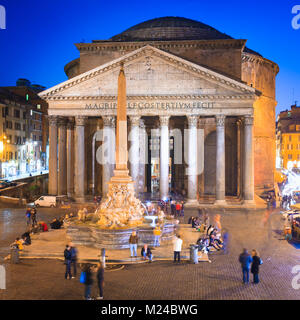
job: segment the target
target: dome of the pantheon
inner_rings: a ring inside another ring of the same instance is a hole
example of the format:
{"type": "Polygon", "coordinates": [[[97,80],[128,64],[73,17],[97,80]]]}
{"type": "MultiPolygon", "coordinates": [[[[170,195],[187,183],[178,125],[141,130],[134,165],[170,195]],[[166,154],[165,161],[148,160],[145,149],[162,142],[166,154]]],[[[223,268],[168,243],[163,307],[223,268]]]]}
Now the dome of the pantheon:
{"type": "Polygon", "coordinates": [[[197,21],[180,17],[163,17],[149,20],[136,25],[113,37],[108,40],[119,41],[144,41],[167,40],[201,40],[224,39],[231,39],[231,37],[207,25],[197,21]]]}
{"type": "MultiPolygon", "coordinates": [[[[138,24],[110,38],[108,41],[122,41],[126,42],[137,41],[157,41],[188,40],[209,40],[234,39],[230,36],[221,32],[210,26],[195,20],[181,17],[162,17],[149,20],[138,24]]],[[[245,47],[245,51],[257,54],[257,53],[245,47]]]]}

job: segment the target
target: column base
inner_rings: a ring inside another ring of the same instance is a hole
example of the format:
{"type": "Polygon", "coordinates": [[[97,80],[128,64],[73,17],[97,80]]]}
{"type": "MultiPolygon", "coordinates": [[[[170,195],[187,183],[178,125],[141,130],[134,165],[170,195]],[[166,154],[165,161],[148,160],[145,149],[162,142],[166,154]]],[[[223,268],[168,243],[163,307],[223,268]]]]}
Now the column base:
{"type": "Polygon", "coordinates": [[[227,204],[226,200],[216,200],[214,203],[215,206],[227,206],[227,204]]]}
{"type": "Polygon", "coordinates": [[[78,203],[82,203],[87,202],[84,200],[86,200],[84,196],[82,197],[75,196],[75,202],[78,203]]]}
{"type": "Polygon", "coordinates": [[[242,201],[243,205],[251,206],[255,206],[256,204],[254,200],[244,200],[242,201]]]}
{"type": "Polygon", "coordinates": [[[187,199],[187,202],[183,205],[186,207],[198,207],[199,205],[199,204],[198,200],[194,199],[187,199]]]}

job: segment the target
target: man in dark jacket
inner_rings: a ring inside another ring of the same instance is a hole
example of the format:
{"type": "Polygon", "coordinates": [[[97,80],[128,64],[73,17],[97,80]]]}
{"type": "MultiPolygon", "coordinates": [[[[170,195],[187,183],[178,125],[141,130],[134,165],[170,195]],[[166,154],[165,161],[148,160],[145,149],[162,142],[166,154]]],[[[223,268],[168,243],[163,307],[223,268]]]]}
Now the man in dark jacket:
{"type": "Polygon", "coordinates": [[[77,273],[77,248],[73,245],[75,244],[71,243],[69,244],[71,249],[70,248],[71,256],[71,265],[73,265],[73,273],[74,277],[72,278],[76,277],[77,273]]]}
{"type": "Polygon", "coordinates": [[[66,245],[66,248],[64,252],[65,263],[66,267],[65,278],[66,279],[69,277],[70,280],[72,278],[71,269],[71,249],[70,251],[71,247],[68,245],[66,245]]]}
{"type": "Polygon", "coordinates": [[[244,284],[249,283],[249,272],[251,264],[253,259],[252,258],[248,252],[247,249],[244,249],[242,254],[240,254],[239,259],[239,261],[241,264],[243,275],[243,282],[244,284]]]}
{"type": "Polygon", "coordinates": [[[86,273],[85,282],[85,291],[84,296],[86,300],[92,300],[91,296],[91,292],[93,281],[91,267],[88,263],[84,268],[84,272],[86,273]]]}
{"type": "Polygon", "coordinates": [[[136,231],[133,231],[129,239],[129,243],[131,255],[131,257],[137,257],[137,249],[138,241],[138,237],[136,233],[136,231]]]}

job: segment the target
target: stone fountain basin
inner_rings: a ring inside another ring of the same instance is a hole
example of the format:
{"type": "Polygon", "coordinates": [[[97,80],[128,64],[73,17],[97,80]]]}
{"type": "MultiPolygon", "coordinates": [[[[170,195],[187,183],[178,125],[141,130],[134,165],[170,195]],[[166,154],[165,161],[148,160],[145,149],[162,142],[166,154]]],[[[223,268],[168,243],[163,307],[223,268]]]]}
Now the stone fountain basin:
{"type": "MultiPolygon", "coordinates": [[[[129,238],[133,231],[137,232],[139,239],[138,245],[141,246],[145,244],[152,246],[154,245],[153,227],[148,224],[144,224],[140,226],[136,227],[120,229],[103,229],[96,225],[74,222],[70,222],[67,228],[67,234],[68,236],[74,244],[98,248],[113,249],[125,249],[129,248],[129,238]]],[[[167,221],[163,226],[161,239],[161,243],[170,241],[174,238],[176,223],[175,221],[167,221]]]]}

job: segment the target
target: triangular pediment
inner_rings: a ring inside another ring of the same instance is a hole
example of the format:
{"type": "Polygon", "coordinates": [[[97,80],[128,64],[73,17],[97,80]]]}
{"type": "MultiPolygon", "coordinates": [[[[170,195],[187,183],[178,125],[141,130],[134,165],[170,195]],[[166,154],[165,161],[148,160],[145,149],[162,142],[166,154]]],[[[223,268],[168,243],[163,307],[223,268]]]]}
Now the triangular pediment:
{"type": "Polygon", "coordinates": [[[147,95],[162,96],[170,95],[209,96],[255,96],[255,89],[235,80],[171,54],[148,45],[101,66],[100,66],[44,91],[40,93],[41,97],[47,100],[79,98],[106,96],[117,96],[117,81],[121,62],[123,63],[126,76],[128,96],[143,96],[147,95]]]}

